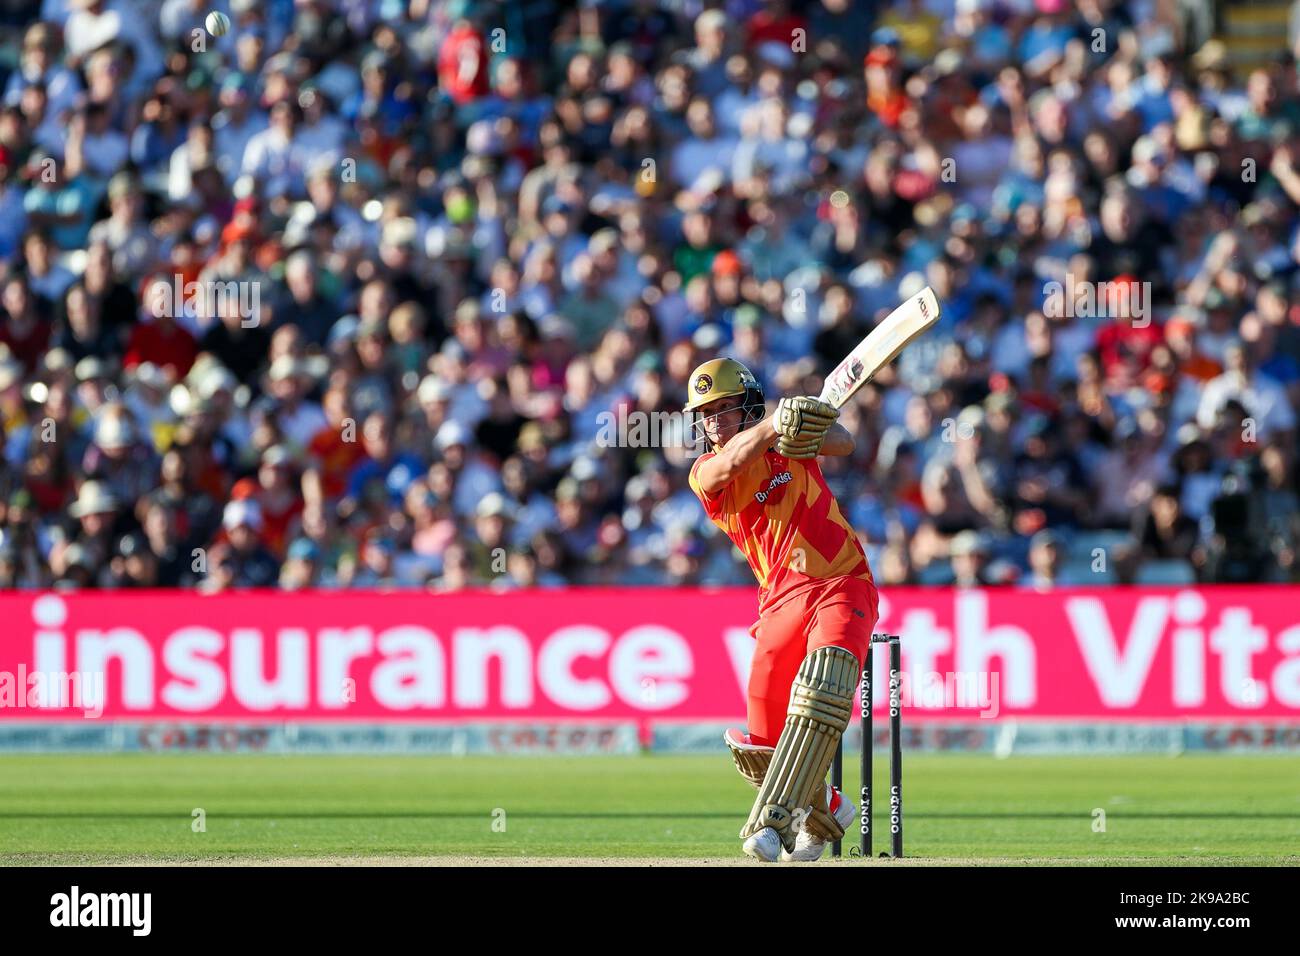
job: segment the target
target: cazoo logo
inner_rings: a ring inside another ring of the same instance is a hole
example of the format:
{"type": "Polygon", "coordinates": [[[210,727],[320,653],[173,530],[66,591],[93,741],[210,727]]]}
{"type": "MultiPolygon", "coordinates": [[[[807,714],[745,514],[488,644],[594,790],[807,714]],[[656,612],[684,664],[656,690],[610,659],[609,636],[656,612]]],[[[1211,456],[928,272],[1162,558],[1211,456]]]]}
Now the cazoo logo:
{"type": "Polygon", "coordinates": [[[787,471],[776,475],[771,479],[766,490],[759,491],[755,495],[755,500],[761,504],[765,503],[774,489],[789,482],[792,478],[791,472],[787,471]]]}

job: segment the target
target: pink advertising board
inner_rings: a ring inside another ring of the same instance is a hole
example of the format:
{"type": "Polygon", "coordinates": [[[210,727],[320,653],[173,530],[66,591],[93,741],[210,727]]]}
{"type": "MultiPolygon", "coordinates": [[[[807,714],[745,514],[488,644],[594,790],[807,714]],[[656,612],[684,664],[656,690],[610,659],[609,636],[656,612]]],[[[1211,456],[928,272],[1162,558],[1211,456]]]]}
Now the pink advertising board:
{"type": "MultiPolygon", "coordinates": [[[[81,719],[90,710],[103,719],[356,721],[612,720],[673,721],[742,720],[756,598],[750,590],[572,589],[499,593],[239,592],[210,596],[181,592],[0,593],[0,720],[81,719]]],[[[902,634],[904,703],[911,721],[1025,718],[1107,720],[1300,718],[1300,588],[1264,587],[1074,589],[1061,591],[893,589],[883,593],[877,630],[902,634]]],[[[877,659],[877,695],[885,694],[883,652],[877,659]]]]}

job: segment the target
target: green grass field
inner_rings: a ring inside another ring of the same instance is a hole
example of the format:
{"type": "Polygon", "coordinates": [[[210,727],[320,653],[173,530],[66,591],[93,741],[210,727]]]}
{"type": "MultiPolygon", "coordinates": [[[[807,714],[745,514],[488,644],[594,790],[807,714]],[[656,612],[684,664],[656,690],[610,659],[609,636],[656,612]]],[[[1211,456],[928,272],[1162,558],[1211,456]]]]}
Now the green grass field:
{"type": "MultiPolygon", "coordinates": [[[[567,858],[577,862],[743,861],[736,836],[753,794],[721,753],[715,757],[656,756],[563,758],[166,755],[0,755],[0,862],[8,864],[279,861],[421,863],[567,858]],[[193,832],[194,809],[203,809],[207,832],[193,832]]],[[[1300,761],[1291,758],[1231,756],[1043,758],[909,755],[904,769],[906,854],[919,862],[965,863],[1214,864],[1300,864],[1300,761]],[[1105,811],[1105,832],[1095,832],[1096,810],[1105,811]]],[[[877,852],[885,848],[885,760],[877,760],[877,852]]]]}

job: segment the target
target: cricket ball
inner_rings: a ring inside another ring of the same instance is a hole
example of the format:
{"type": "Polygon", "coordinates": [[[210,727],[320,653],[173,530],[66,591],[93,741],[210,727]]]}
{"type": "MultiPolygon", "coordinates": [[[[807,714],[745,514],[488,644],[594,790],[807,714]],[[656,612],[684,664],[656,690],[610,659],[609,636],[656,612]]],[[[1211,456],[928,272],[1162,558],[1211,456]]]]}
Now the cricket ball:
{"type": "Polygon", "coordinates": [[[219,11],[210,11],[205,20],[205,25],[207,30],[212,36],[217,37],[225,35],[230,29],[230,20],[225,14],[219,11]]]}

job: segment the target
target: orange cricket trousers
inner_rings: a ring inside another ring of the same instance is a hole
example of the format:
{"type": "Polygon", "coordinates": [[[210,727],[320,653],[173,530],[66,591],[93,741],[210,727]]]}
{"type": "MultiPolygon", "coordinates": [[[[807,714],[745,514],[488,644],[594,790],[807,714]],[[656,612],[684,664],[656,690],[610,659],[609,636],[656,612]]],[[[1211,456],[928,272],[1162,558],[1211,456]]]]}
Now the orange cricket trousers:
{"type": "Polygon", "coordinates": [[[857,578],[838,577],[829,579],[784,601],[770,610],[762,613],[751,629],[756,641],[748,687],[747,717],[750,740],[757,745],[775,747],[786,720],[792,685],[803,660],[816,648],[826,646],[842,647],[854,655],[860,666],[866,657],[878,615],[878,593],[871,583],[857,578]]]}

